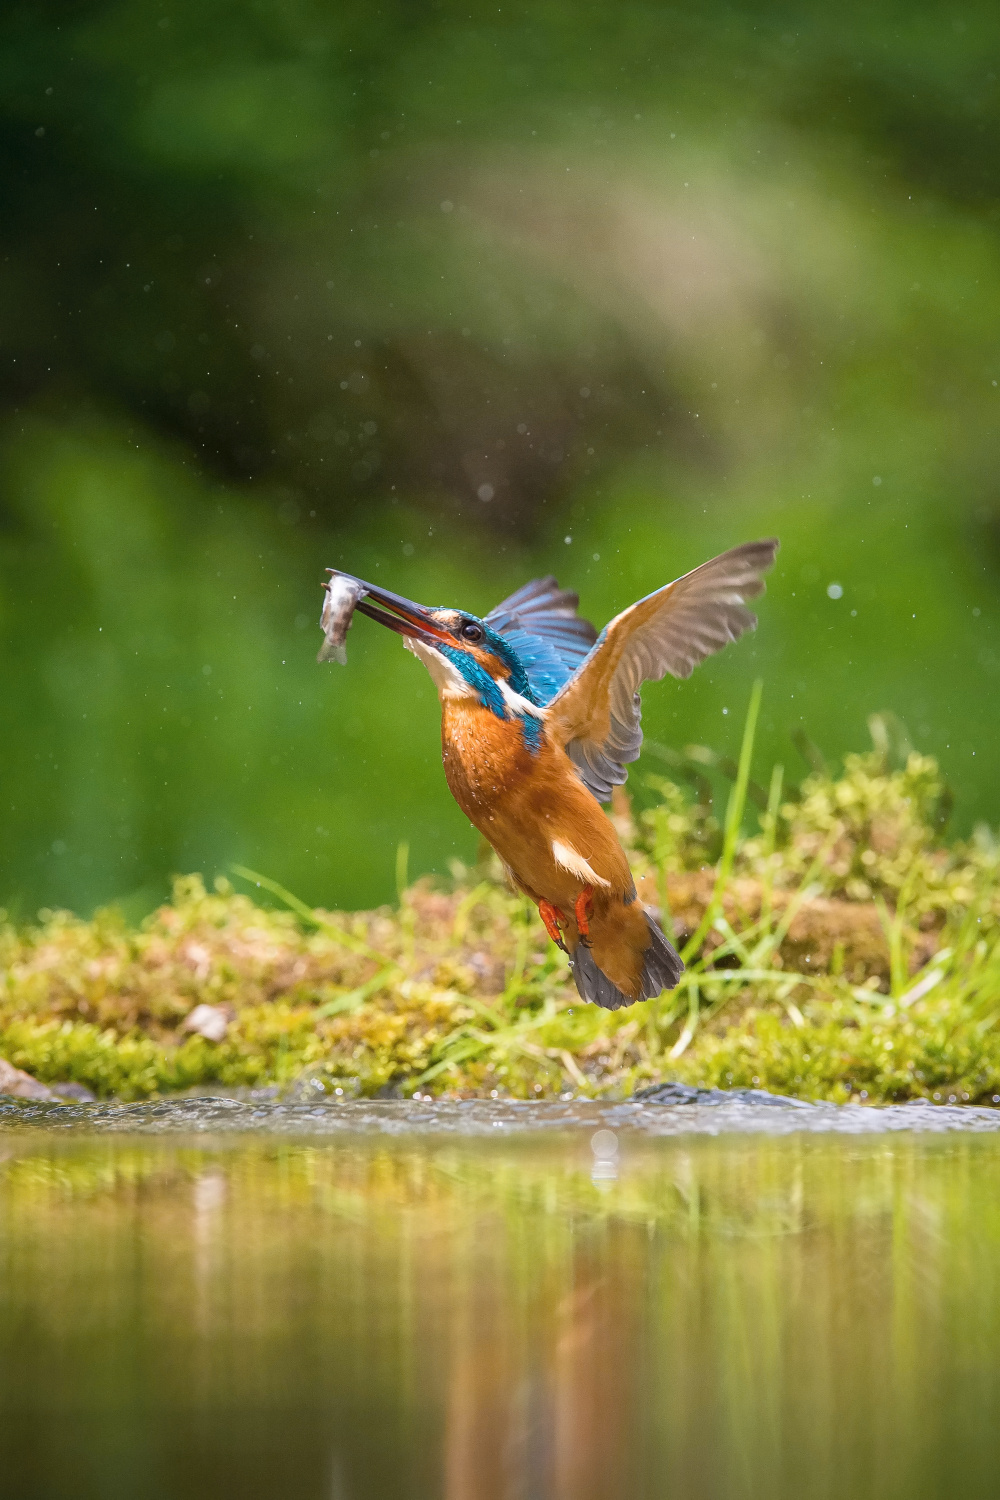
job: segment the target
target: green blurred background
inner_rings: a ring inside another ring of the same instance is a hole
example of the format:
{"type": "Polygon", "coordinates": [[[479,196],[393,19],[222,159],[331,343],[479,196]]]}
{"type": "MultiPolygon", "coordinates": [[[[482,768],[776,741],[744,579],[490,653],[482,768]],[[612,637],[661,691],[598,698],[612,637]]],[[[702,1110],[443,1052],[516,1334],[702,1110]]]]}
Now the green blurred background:
{"type": "Polygon", "coordinates": [[[766,679],[757,771],[797,759],[789,734],[802,727],[831,758],[867,743],[866,716],[891,709],[947,770],[959,830],[1000,817],[993,746],[1000,665],[998,411],[1000,400],[1000,12],[994,4],[670,5],[547,0],[502,5],[331,0],[35,0],[5,5],[0,23],[0,361],[1,899],[22,916],[43,905],[149,907],[176,871],[213,873],[241,860],[324,905],[367,905],[392,894],[397,844],[409,842],[411,874],[473,856],[476,839],[449,799],[440,768],[437,705],[429,680],[392,635],[359,618],[345,669],[315,665],[323,569],[334,564],[422,600],[484,610],[531,575],[552,569],[597,622],[726,546],[775,531],[783,546],[756,637],[711,662],[690,681],[646,690],[646,735],[664,744],[736,748],[752,677],[766,679]]]}

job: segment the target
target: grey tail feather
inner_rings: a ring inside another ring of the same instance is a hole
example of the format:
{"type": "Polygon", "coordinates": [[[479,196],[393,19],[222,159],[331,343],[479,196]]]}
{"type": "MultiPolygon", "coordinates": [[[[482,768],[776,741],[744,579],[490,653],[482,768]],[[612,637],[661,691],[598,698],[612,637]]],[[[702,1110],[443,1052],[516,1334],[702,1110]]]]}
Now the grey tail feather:
{"type": "MultiPolygon", "coordinates": [[[[645,953],[642,977],[641,999],[652,998],[660,994],[662,990],[675,988],[684,967],[679,956],[651,915],[646,911],[645,916],[650,930],[651,942],[645,953]]],[[[570,959],[574,979],[581,999],[610,1010],[626,1007],[634,1003],[596,966],[591,948],[580,942],[570,959]]]]}
{"type": "Polygon", "coordinates": [[[569,959],[577,989],[582,999],[610,1010],[615,1010],[632,1003],[597,966],[589,946],[581,941],[569,959]]]}
{"type": "Polygon", "coordinates": [[[652,941],[644,956],[644,963],[642,979],[642,998],[653,998],[665,990],[673,989],[677,984],[684,969],[684,963],[655,920],[647,910],[645,914],[652,941]]]}

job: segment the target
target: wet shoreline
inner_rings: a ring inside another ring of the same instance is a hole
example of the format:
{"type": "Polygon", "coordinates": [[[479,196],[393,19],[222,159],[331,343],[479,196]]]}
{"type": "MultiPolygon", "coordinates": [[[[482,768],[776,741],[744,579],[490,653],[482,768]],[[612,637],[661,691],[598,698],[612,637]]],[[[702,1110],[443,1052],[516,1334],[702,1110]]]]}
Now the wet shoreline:
{"type": "Polygon", "coordinates": [[[869,1136],[890,1133],[1000,1132],[1000,1110],[969,1106],[935,1105],[921,1101],[889,1106],[813,1103],[752,1090],[725,1092],[670,1084],[625,1102],[481,1100],[291,1100],[272,1097],[271,1090],[241,1098],[212,1095],[134,1103],[55,1104],[3,1099],[0,1103],[0,1133],[27,1130],[66,1134],[245,1134],[316,1137],[353,1135],[487,1137],[580,1132],[607,1129],[639,1136],[840,1134],[869,1136]]]}

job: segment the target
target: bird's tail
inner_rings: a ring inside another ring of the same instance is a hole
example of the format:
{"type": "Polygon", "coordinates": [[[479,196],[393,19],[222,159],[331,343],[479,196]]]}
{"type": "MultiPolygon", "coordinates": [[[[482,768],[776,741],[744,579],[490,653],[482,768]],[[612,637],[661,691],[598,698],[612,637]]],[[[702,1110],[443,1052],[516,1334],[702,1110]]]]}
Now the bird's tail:
{"type": "MultiPolygon", "coordinates": [[[[635,951],[635,963],[624,966],[619,962],[614,964],[615,980],[598,965],[593,946],[579,941],[570,956],[570,962],[577,989],[582,999],[611,1011],[657,995],[676,986],[684,967],[682,960],[650,913],[642,910],[646,926],[647,945],[635,951]],[[633,969],[634,981],[629,983],[625,968],[633,969]],[[623,982],[631,994],[622,989],[615,979],[623,982]]],[[[611,968],[602,951],[606,944],[598,944],[598,954],[611,968]]]]}

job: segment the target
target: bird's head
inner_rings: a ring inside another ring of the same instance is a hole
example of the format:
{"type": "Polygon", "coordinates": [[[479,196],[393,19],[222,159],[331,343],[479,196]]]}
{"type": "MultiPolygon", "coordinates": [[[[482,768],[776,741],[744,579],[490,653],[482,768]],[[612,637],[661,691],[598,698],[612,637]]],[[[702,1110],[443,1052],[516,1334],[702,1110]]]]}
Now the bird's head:
{"type": "Polygon", "coordinates": [[[363,583],[366,592],[356,605],[357,610],[402,635],[405,646],[427,666],[441,698],[477,698],[485,705],[502,714],[505,704],[516,706],[517,700],[535,703],[525,670],[516,653],[500,634],[480,618],[468,612],[446,607],[427,607],[371,584],[363,583]]]}

